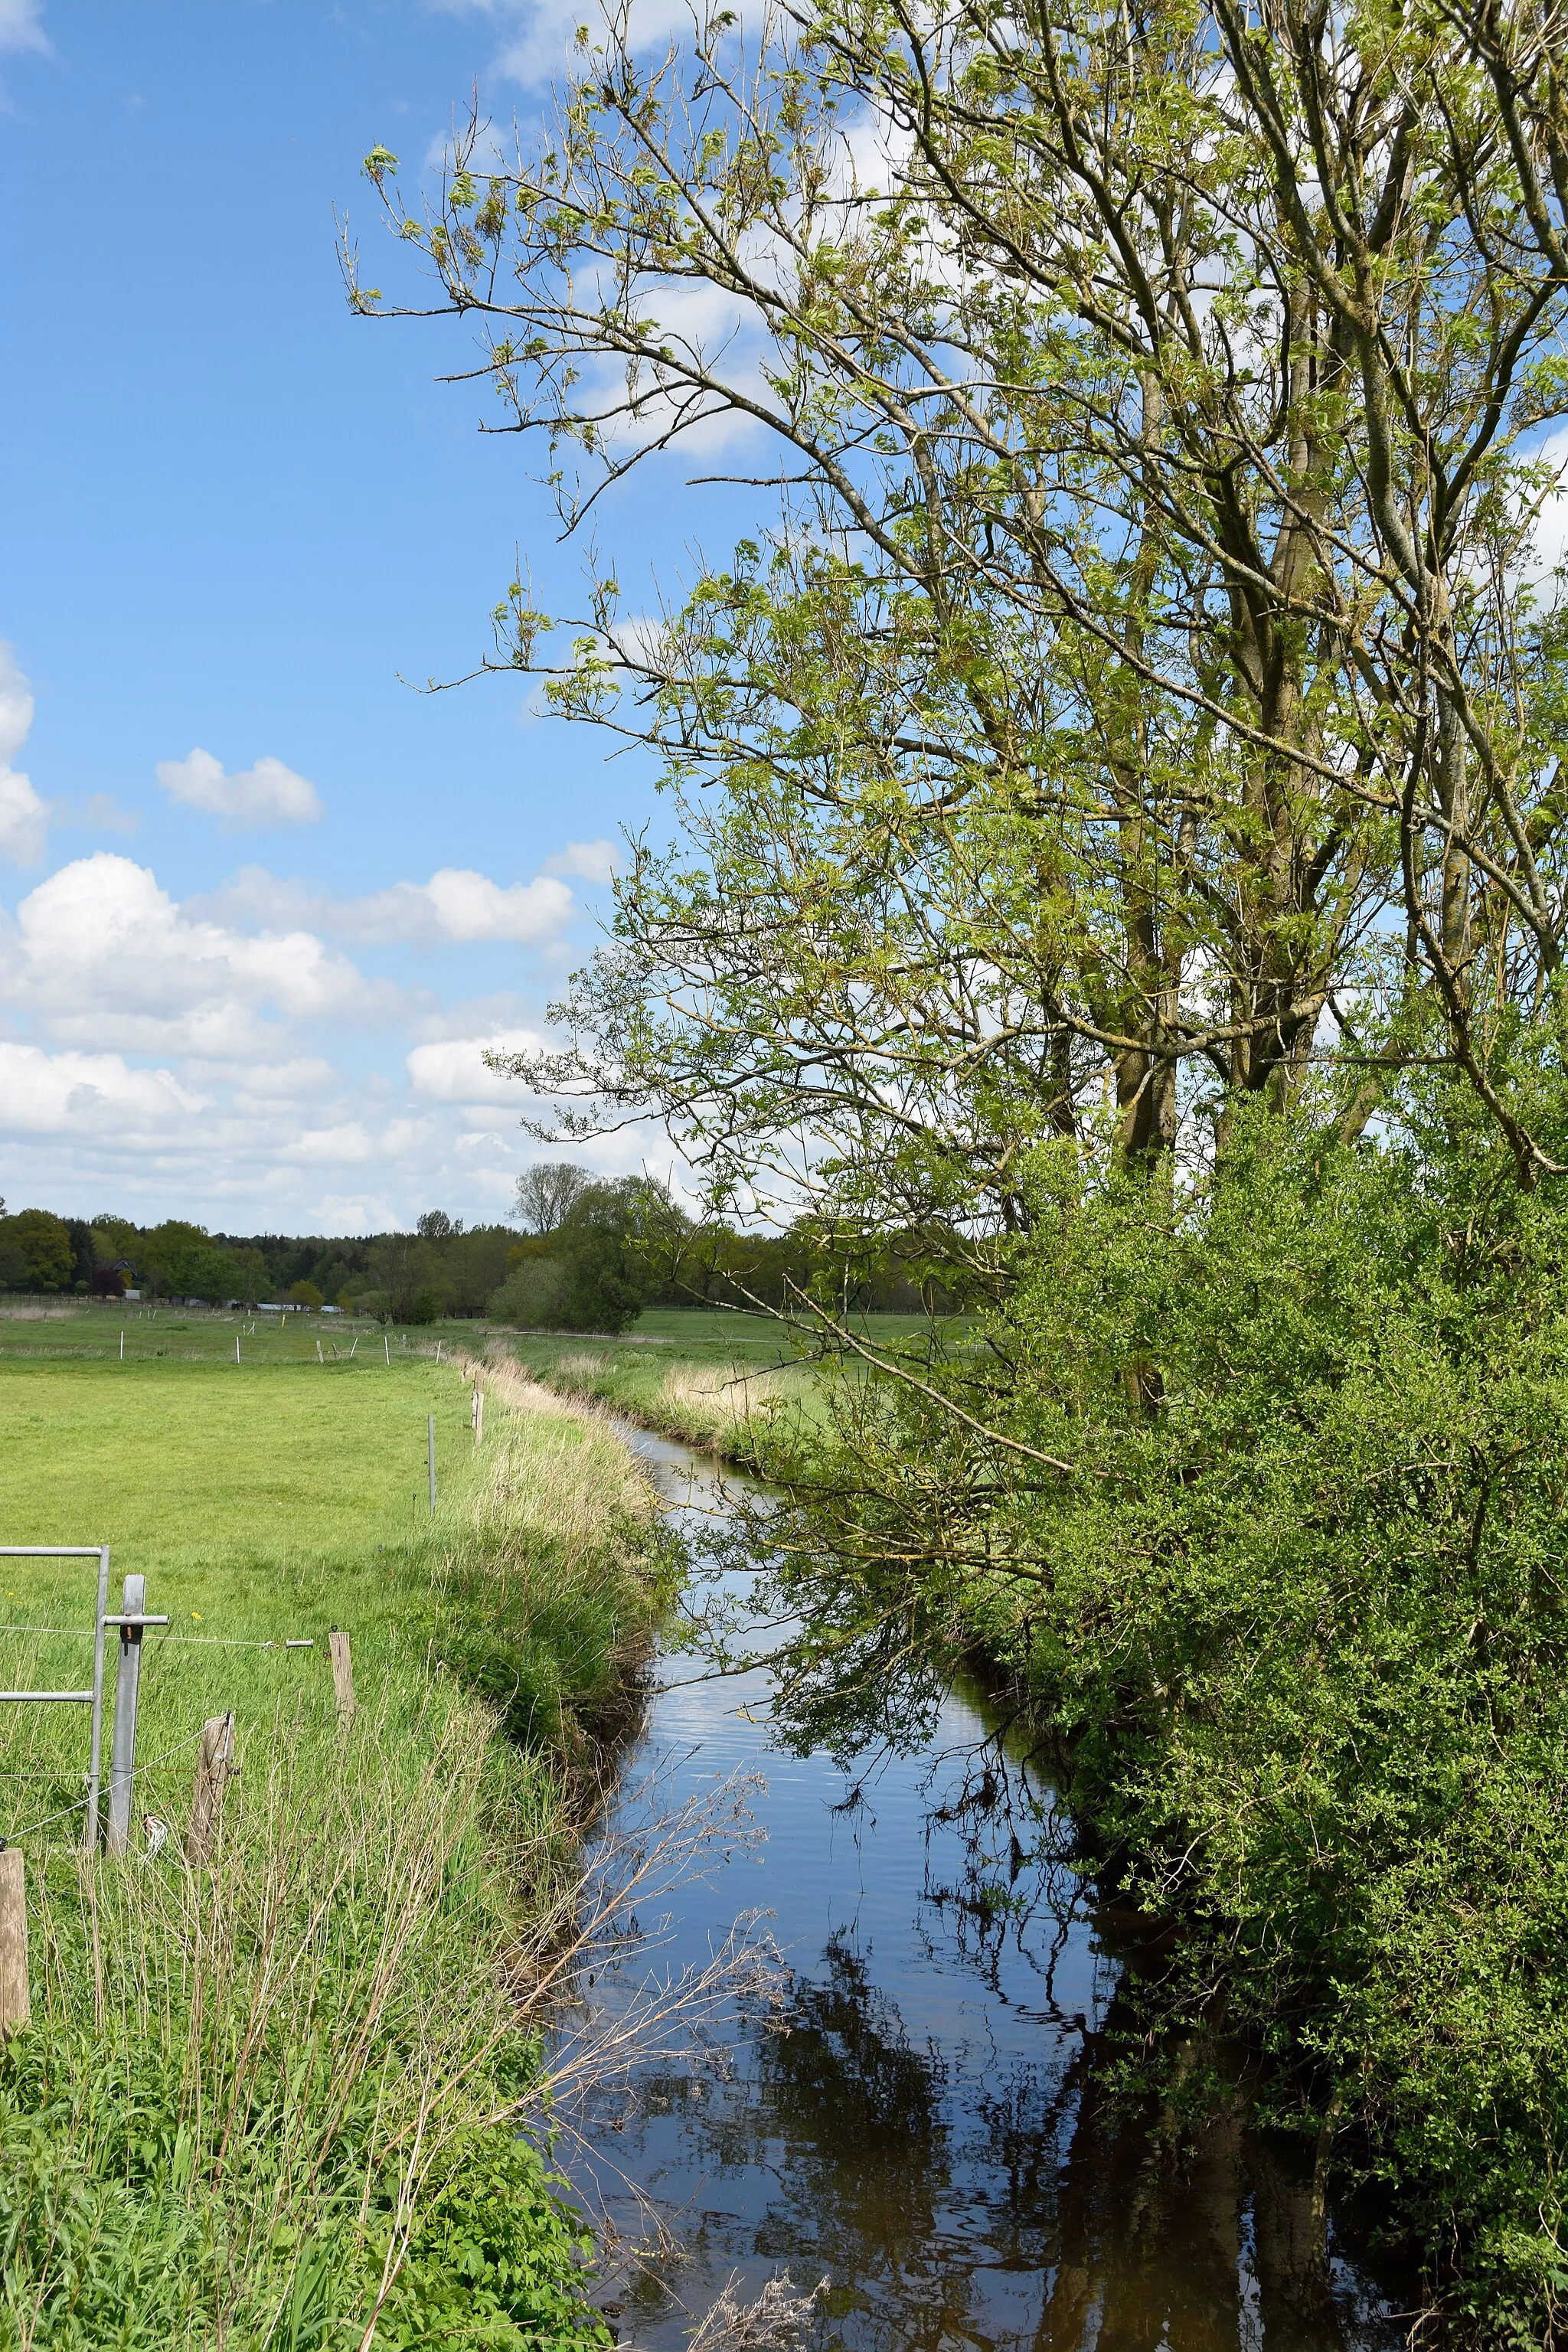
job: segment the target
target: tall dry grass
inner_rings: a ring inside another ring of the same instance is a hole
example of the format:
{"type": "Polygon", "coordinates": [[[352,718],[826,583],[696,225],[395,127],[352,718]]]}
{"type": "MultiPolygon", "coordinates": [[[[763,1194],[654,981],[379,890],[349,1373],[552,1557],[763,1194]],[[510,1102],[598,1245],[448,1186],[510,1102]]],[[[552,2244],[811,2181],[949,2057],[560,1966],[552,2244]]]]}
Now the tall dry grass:
{"type": "Polygon", "coordinates": [[[565,1349],[539,1368],[542,1380],[573,1398],[590,1400],[699,1447],[730,1456],[764,1471],[781,1450],[806,1434],[826,1408],[823,1368],[805,1363],[759,1368],[734,1361],[660,1361],[648,1351],[626,1349],[615,1352],[565,1349]]]}
{"type": "Polygon", "coordinates": [[[653,1492],[635,1459],[600,1419],[533,1381],[506,1360],[462,1359],[459,1369],[485,1388],[488,1412],[499,1405],[502,1418],[487,1425],[488,1454],[473,1504],[472,1527],[484,1539],[504,1535],[506,1548],[534,1557],[556,1557],[575,1570],[624,1546],[628,1530],[645,1528],[655,1508],[653,1492]]]}
{"type": "Polygon", "coordinates": [[[671,1420],[694,1424],[707,1431],[735,1436],[770,1423],[787,1402],[801,1393],[802,1377],[790,1367],[751,1371],[741,1366],[707,1367],[675,1365],[666,1372],[658,1389],[659,1405],[671,1420]]]}

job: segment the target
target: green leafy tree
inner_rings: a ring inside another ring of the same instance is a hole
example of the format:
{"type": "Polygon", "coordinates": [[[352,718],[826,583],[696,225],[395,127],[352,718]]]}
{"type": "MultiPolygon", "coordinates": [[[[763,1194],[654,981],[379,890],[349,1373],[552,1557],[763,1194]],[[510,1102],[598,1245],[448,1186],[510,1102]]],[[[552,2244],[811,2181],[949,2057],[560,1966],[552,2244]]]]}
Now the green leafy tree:
{"type": "Polygon", "coordinates": [[[130,1221],[110,1213],[95,1216],[92,1222],[96,1255],[98,1261],[112,1263],[122,1261],[133,1266],[141,1235],[140,1229],[130,1221]]]}
{"type": "Polygon", "coordinates": [[[208,1295],[201,1286],[204,1276],[211,1274],[213,1245],[205,1229],[181,1220],[167,1220],[149,1230],[137,1244],[136,1265],[154,1295],[182,1297],[208,1295]]]}
{"type": "Polygon", "coordinates": [[[44,1292],[69,1291],[75,1281],[75,1260],[70,1233],[66,1222],[46,1210],[29,1209],[0,1219],[0,1268],[8,1287],[44,1292]]]}
{"type": "Polygon", "coordinates": [[[265,1256],[252,1245],[241,1245],[227,1252],[233,1295],[247,1305],[256,1305],[268,1295],[269,1276],[265,1256]]]}
{"type": "Polygon", "coordinates": [[[647,740],[661,757],[681,831],[673,849],[643,845],[617,891],[618,933],[566,1007],[579,1046],[515,1065],[546,1092],[578,1087],[616,1117],[658,1111],[728,1200],[813,1186],[834,1214],[973,1234],[975,1278],[998,1278],[987,1235],[1026,1216],[1019,1150],[1050,1133],[1110,1134],[1131,1160],[1168,1157],[1193,1093],[1287,1105],[1329,1043],[1342,1051],[1349,1133],[1408,1056],[1450,1055],[1499,1123],[1525,1184],[1552,1161],[1524,1118],[1509,1057],[1515,1005],[1559,1002],[1563,619],[1520,590],[1543,491],[1540,435],[1568,411],[1560,350],[1568,159],[1552,41],[1527,12],[1471,23],[1424,5],[1393,30],[1284,1],[1263,34],[1226,0],[1123,16],[1079,1],[1016,37],[978,0],[932,20],[823,0],[742,63],[727,15],[700,20],[691,51],[647,66],[614,28],[534,150],[508,171],[479,171],[475,124],[427,219],[398,194],[386,150],[368,161],[399,237],[431,267],[437,306],[490,325],[493,383],[517,422],[582,458],[557,470],[569,522],[603,479],[727,416],[770,433],[795,492],[778,524],[672,597],[664,626],[623,624],[613,570],[597,572],[563,646],[519,586],[500,612],[499,660],[545,675],[554,708],[647,740]],[[746,331],[712,337],[688,322],[693,284],[746,331]],[[856,152],[863,121],[887,134],[880,164],[856,152]]]}
{"type": "Polygon", "coordinates": [[[73,1266],[73,1288],[81,1289],[89,1286],[98,1260],[97,1245],[92,1228],[82,1220],[68,1220],[68,1230],[71,1245],[73,1266]]]}
{"type": "Polygon", "coordinates": [[[981,1639],[1015,1664],[1073,1780],[1150,1906],[1185,1910],[1196,1988],[1260,2030],[1327,2167],[1347,2116],[1424,2231],[1450,2307],[1483,2342],[1557,2343],[1564,2268],[1563,1605],[1553,1524],[1561,1517],[1565,843],[1565,607],[1534,583],[1552,435],[1568,415],[1568,36],[1542,11],[1068,5],[1024,18],[972,0],[935,16],[821,0],[740,42],[730,12],[699,15],[690,50],[646,62],[615,24],[516,169],[486,171],[476,123],[428,209],[402,198],[384,149],[366,167],[427,274],[412,306],[489,322],[490,375],[517,427],[546,436],[568,525],[628,468],[727,424],[757,435],[745,475],[789,486],[748,539],[630,619],[610,563],[559,624],[516,582],[499,609],[496,663],[543,676],[553,709],[652,748],[673,821],[617,884],[616,933],[561,1007],[568,1051],[497,1060],[545,1095],[579,1097],[563,1136],[655,1115],[706,1175],[712,1223],[771,1213],[800,1255],[754,1259],[832,1323],[850,1373],[827,1387],[834,1434],[780,1460],[802,1612],[802,1730],[850,1744],[875,1699],[919,1712],[919,1659],[981,1639]],[[980,1310],[979,1342],[891,1362],[847,1326],[846,1280],[899,1234],[913,1276],[980,1310]]]}
{"type": "Polygon", "coordinates": [[[525,1258],[511,1270],[491,1296],[487,1309],[491,1319],[526,1329],[554,1329],[574,1328],[573,1288],[562,1259],[542,1253],[525,1258]]]}
{"type": "Polygon", "coordinates": [[[577,1190],[562,1222],[552,1231],[524,1244],[507,1279],[491,1294],[489,1311],[497,1319],[526,1327],[613,1333],[626,1329],[639,1315],[654,1285],[659,1246],[671,1204],[662,1188],[635,1177],[612,1182],[588,1182],[577,1190]]]}

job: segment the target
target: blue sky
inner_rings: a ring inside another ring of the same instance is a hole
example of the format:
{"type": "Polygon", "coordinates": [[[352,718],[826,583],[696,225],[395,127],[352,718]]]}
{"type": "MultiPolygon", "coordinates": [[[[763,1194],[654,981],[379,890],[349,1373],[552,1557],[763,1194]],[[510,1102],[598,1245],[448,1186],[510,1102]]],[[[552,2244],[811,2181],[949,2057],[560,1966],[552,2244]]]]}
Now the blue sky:
{"type": "MultiPolygon", "coordinates": [[[[608,852],[623,824],[659,823],[649,763],[531,712],[528,681],[502,677],[429,698],[398,682],[471,668],[520,546],[546,609],[570,609],[578,572],[521,442],[479,436],[483,394],[436,381],[472,354],[461,327],[354,320],[338,278],[333,209],[346,210],[373,256],[381,235],[359,160],[378,141],[416,163],[430,152],[476,83],[493,116],[530,115],[566,52],[570,5],[435,6],[419,0],[0,0],[0,162],[5,357],[0,377],[0,1192],[11,1205],[193,1218],[216,1229],[364,1230],[439,1205],[470,1220],[502,1213],[531,1144],[517,1129],[521,1102],[483,1072],[481,1045],[537,1033],[545,1003],[595,938],[608,852]]],[[[624,587],[680,572],[669,468],[621,492],[605,523],[624,587]]],[[[647,1135],[598,1148],[605,1168],[668,1161],[647,1135]]]]}

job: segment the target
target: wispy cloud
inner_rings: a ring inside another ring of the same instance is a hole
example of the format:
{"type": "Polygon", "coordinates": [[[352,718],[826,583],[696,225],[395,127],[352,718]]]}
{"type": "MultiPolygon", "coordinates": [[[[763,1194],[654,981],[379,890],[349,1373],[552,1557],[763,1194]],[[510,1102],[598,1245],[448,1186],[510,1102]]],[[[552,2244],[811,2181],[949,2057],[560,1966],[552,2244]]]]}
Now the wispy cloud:
{"type": "Polygon", "coordinates": [[[24,746],[31,728],[35,708],[32,691],[9,644],[0,640],[0,859],[25,866],[41,861],[47,845],[48,811],[28,777],[11,764],[24,746]]]}
{"type": "Polygon", "coordinates": [[[18,53],[52,54],[51,46],[43,29],[41,0],[0,0],[0,53],[18,53]]]}
{"type": "Polygon", "coordinates": [[[303,925],[359,944],[405,944],[422,947],[489,942],[539,948],[556,940],[574,912],[574,897],[563,882],[548,873],[529,882],[502,885],[472,869],[442,868],[422,883],[402,881],[360,898],[337,897],[302,880],[282,878],[255,866],[244,867],[225,888],[191,903],[192,910],[226,919],[271,928],[303,925]]]}
{"type": "Polygon", "coordinates": [[[568,842],[564,850],[544,860],[542,872],[548,876],[573,876],[596,886],[607,886],[626,865],[624,845],[605,838],[586,843],[568,842]]]}

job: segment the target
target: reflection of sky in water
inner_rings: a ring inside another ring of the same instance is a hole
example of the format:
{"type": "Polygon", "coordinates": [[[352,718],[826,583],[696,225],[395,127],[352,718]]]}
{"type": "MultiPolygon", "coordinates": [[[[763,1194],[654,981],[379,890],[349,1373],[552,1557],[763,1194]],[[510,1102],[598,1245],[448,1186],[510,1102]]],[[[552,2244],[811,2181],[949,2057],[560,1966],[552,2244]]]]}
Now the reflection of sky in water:
{"type": "MultiPolygon", "coordinates": [[[[963,1697],[950,1694],[928,1751],[884,1764],[846,1810],[852,1785],[824,1754],[799,1759],[768,1748],[766,1672],[679,1685],[680,1660],[665,1656],[671,1679],[625,1773],[628,1790],[656,1772],[673,1799],[761,1761],[767,1780],[753,1807],[767,1843],[679,1889],[662,1965],[702,1964],[741,1912],[764,1906],[792,1972],[780,2031],[731,2015],[720,2065],[658,2063],[587,2119],[596,2153],[568,2167],[584,2193],[634,2242],[647,2236],[647,2200],[685,2253],[653,2271],[696,2314],[734,2272],[752,2293],[783,2264],[801,2287],[831,2279],[820,2340],[862,2352],[1349,2352],[1400,2340],[1369,2316],[1355,2273],[1336,2260],[1331,2293],[1312,2279],[1306,2184],[1223,2116],[1184,2164],[1161,2152],[1142,2120],[1113,2129],[1091,2062],[1116,1979],[1076,1880],[1028,1858],[1043,1825],[980,1822],[977,1847],[954,1812],[984,1724],[963,1697]]],[[[689,2321],[636,2267],[598,2298],[623,2302],[622,2338],[656,2352],[682,2344],[689,2321]]],[[[710,1483],[679,1449],[639,1433],[636,1441],[673,1482],[710,1483]]]]}

